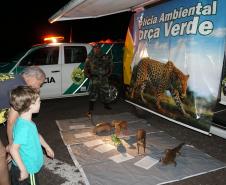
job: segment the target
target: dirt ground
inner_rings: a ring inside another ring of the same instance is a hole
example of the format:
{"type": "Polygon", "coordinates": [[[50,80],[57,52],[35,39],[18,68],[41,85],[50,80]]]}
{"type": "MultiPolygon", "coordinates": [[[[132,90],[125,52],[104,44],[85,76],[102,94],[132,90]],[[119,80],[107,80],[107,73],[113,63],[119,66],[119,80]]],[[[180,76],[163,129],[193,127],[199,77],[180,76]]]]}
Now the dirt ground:
{"type": "MultiPolygon", "coordinates": [[[[116,103],[112,105],[112,110],[105,110],[100,102],[95,104],[95,114],[112,114],[124,112],[129,112],[133,113],[142,118],[146,119],[150,122],[152,126],[164,131],[170,135],[181,141],[185,142],[187,144],[195,146],[198,149],[221,161],[226,163],[226,140],[221,138],[217,136],[208,136],[176,124],[166,120],[148,112],[141,111],[136,109],[131,105],[121,100],[116,103]]],[[[44,100],[42,101],[40,113],[34,117],[34,121],[38,124],[38,128],[40,132],[45,138],[50,145],[51,145],[55,152],[56,159],[60,160],[69,164],[73,165],[73,162],[68,152],[66,147],[63,143],[56,125],[55,120],[83,117],[87,109],[88,105],[88,101],[87,97],[78,97],[74,98],[69,98],[50,100],[44,100]]],[[[226,169],[224,169],[190,178],[169,184],[176,185],[226,185],[226,169]]],[[[62,184],[66,180],[56,175],[44,168],[40,174],[40,180],[41,184],[46,185],[58,185],[62,184]]],[[[0,136],[2,140],[6,143],[5,136],[5,127],[1,126],[0,131],[0,136]]],[[[89,183],[92,185],[92,182],[89,183]]]]}

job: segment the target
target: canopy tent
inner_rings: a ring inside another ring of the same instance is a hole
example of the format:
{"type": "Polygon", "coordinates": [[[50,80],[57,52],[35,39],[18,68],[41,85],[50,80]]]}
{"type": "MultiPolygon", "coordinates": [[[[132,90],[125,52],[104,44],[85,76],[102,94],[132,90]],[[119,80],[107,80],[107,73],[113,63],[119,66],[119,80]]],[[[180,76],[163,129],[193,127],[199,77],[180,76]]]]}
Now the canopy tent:
{"type": "Polygon", "coordinates": [[[71,0],[51,17],[49,18],[49,22],[52,23],[58,21],[72,20],[79,19],[96,18],[113,14],[129,11],[135,11],[140,8],[144,6],[158,2],[159,0],[122,0],[118,1],[112,0],[71,0]]]}

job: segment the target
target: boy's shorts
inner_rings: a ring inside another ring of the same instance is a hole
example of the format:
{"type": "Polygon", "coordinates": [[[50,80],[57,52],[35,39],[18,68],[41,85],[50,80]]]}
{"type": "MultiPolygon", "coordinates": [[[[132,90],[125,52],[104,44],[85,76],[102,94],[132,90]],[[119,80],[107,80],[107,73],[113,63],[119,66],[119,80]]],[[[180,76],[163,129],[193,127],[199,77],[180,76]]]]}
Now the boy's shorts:
{"type": "Polygon", "coordinates": [[[20,171],[18,167],[13,164],[12,164],[10,172],[11,180],[12,185],[39,185],[38,179],[37,177],[37,173],[32,176],[34,176],[34,181],[31,181],[31,177],[32,175],[30,174],[29,173],[29,177],[26,179],[22,181],[19,181],[20,173],[20,171]]]}

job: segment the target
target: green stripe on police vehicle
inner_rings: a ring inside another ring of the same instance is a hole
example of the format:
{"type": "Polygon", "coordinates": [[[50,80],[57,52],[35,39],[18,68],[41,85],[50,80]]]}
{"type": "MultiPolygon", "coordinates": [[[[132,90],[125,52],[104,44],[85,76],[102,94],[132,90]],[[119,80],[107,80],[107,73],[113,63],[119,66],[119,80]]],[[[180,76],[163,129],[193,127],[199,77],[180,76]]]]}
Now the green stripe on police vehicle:
{"type": "MultiPolygon", "coordinates": [[[[88,78],[85,78],[84,73],[84,63],[81,63],[78,67],[74,69],[71,75],[71,76],[73,83],[67,90],[63,93],[64,95],[69,94],[81,93],[84,92],[84,90],[81,90],[81,87],[86,87],[86,91],[89,84],[89,82],[88,78]]],[[[102,52],[108,54],[108,53],[113,46],[114,45],[108,45],[102,44],[104,45],[101,45],[102,52]]]]}
{"type": "MultiPolygon", "coordinates": [[[[85,79],[84,70],[84,63],[81,63],[78,67],[74,68],[71,75],[71,78],[73,82],[69,88],[63,93],[64,95],[69,94],[73,94],[77,93],[84,92],[84,91],[81,90],[81,87],[85,86],[85,87],[88,87],[89,83],[89,81],[86,77],[85,79]]],[[[86,88],[85,92],[87,90],[87,88],[86,88]]]]}

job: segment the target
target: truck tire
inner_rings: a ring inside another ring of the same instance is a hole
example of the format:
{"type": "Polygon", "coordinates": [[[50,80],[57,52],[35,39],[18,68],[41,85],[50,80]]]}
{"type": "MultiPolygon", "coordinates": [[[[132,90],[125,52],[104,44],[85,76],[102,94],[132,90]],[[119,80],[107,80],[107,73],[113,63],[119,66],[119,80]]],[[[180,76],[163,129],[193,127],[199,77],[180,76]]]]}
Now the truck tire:
{"type": "Polygon", "coordinates": [[[109,95],[110,103],[114,103],[119,99],[121,91],[121,87],[116,81],[112,80],[110,80],[109,83],[109,95]]]}

